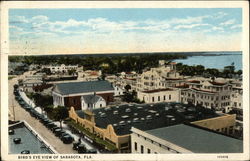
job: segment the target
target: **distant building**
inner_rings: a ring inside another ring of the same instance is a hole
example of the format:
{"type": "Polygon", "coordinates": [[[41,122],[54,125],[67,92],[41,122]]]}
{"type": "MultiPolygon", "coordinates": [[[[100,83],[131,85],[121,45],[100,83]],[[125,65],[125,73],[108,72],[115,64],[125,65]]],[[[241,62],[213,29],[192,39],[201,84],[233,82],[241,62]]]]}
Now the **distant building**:
{"type": "Polygon", "coordinates": [[[216,133],[203,129],[195,127],[188,125],[181,124],[177,125],[155,129],[143,131],[137,128],[132,127],[131,132],[132,130],[131,139],[131,153],[137,153],[146,154],[144,153],[153,154],[157,154],[180,153],[243,153],[243,141],[230,137],[216,133]]]}
{"type": "Polygon", "coordinates": [[[243,109],[243,95],[242,82],[240,81],[234,81],[236,82],[231,82],[232,87],[231,98],[231,106],[232,108],[236,108],[243,109]]]}
{"type": "Polygon", "coordinates": [[[137,94],[138,99],[145,102],[145,103],[149,103],[164,102],[179,102],[179,90],[167,88],[163,89],[159,89],[144,91],[138,91],[137,94]]]}
{"type": "Polygon", "coordinates": [[[78,75],[78,80],[87,81],[95,81],[99,80],[102,74],[102,71],[100,70],[96,71],[98,70],[85,70],[87,71],[79,72],[78,75]]]}
{"type": "Polygon", "coordinates": [[[62,65],[57,65],[45,66],[45,68],[49,68],[52,74],[53,73],[67,73],[69,69],[70,70],[73,70],[71,69],[76,70],[77,70],[78,66],[76,65],[70,65],[60,64],[62,65]]]}
{"type": "Polygon", "coordinates": [[[38,79],[25,79],[23,82],[23,91],[26,92],[33,92],[33,87],[39,86],[43,84],[43,81],[38,79]]]}
{"type": "Polygon", "coordinates": [[[88,106],[89,107],[93,107],[94,102],[97,106],[97,102],[101,103],[95,100],[98,100],[103,101],[101,98],[97,97],[98,96],[102,97],[105,101],[105,104],[99,105],[100,106],[104,107],[104,105],[108,104],[113,101],[114,91],[113,85],[107,81],[90,81],[88,82],[78,82],[64,83],[56,84],[52,92],[54,106],[61,106],[72,107],[72,106],[77,110],[86,109],[86,104],[93,104],[88,106]],[[93,97],[94,101],[92,102],[91,98],[90,100],[91,95],[97,95],[93,97]]]}
{"type": "MultiPolygon", "coordinates": [[[[190,102],[196,105],[200,104],[201,105],[208,108],[214,108],[217,110],[221,110],[226,108],[230,106],[230,102],[231,100],[230,98],[232,87],[228,82],[218,82],[210,80],[203,81],[197,80],[191,80],[187,82],[186,83],[186,88],[181,88],[180,99],[181,102],[186,103],[190,102]]],[[[178,85],[177,88],[179,88],[178,85]]]]}
{"type": "Polygon", "coordinates": [[[149,90],[160,89],[169,87],[169,84],[171,84],[171,86],[175,86],[176,84],[180,84],[180,80],[184,79],[183,78],[176,70],[176,63],[172,62],[170,63],[156,68],[152,68],[149,70],[144,72],[138,77],[137,82],[137,91],[144,91],[149,90]]]}

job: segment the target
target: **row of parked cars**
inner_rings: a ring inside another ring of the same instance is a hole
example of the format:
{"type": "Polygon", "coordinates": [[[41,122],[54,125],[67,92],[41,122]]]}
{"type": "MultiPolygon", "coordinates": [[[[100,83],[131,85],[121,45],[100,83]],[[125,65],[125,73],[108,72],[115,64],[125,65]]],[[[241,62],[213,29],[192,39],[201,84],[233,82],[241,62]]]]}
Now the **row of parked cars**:
{"type": "Polygon", "coordinates": [[[79,151],[78,152],[79,154],[90,153],[97,153],[97,150],[93,149],[87,149],[85,145],[80,142],[82,141],[77,141],[79,142],[74,142],[73,145],[73,150],[79,151]]]}
{"type": "Polygon", "coordinates": [[[62,141],[63,143],[68,144],[72,143],[74,140],[74,138],[64,130],[58,126],[51,120],[47,118],[42,114],[41,114],[38,112],[33,108],[25,102],[19,94],[18,89],[15,89],[14,87],[14,92],[15,98],[18,102],[22,108],[23,108],[30,113],[31,116],[39,120],[42,124],[53,132],[55,136],[59,137],[62,141]]]}

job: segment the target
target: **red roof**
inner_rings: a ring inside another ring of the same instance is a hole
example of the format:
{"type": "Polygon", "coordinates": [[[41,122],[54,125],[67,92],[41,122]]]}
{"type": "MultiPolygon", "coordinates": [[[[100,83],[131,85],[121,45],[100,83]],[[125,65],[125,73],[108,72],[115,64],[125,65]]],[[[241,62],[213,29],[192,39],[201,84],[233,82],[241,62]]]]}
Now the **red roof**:
{"type": "Polygon", "coordinates": [[[143,91],[145,93],[152,93],[166,91],[174,91],[172,89],[168,88],[164,89],[157,89],[153,90],[143,91]]]}
{"type": "Polygon", "coordinates": [[[189,88],[189,85],[185,84],[176,86],[174,87],[178,88],[189,88]]]}
{"type": "Polygon", "coordinates": [[[200,81],[196,80],[190,80],[187,82],[194,83],[200,83],[200,81]]]}
{"type": "Polygon", "coordinates": [[[210,81],[208,82],[214,85],[222,86],[226,84],[227,83],[223,83],[212,81],[210,81]]]}
{"type": "Polygon", "coordinates": [[[137,79],[133,78],[125,78],[123,79],[131,80],[135,81],[137,79]]]}

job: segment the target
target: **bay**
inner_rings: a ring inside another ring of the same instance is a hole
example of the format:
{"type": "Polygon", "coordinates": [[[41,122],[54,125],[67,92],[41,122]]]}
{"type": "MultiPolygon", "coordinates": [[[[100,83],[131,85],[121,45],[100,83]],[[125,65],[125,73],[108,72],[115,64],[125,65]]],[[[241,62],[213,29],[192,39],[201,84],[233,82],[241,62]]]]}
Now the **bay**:
{"type": "Polygon", "coordinates": [[[206,68],[211,68],[222,69],[226,66],[230,65],[234,62],[235,70],[242,70],[242,56],[241,52],[227,52],[229,53],[223,52],[216,52],[214,56],[190,56],[186,59],[179,59],[173,60],[178,63],[182,63],[188,65],[202,65],[206,68]],[[223,54],[224,55],[219,55],[219,54],[223,54]]]}

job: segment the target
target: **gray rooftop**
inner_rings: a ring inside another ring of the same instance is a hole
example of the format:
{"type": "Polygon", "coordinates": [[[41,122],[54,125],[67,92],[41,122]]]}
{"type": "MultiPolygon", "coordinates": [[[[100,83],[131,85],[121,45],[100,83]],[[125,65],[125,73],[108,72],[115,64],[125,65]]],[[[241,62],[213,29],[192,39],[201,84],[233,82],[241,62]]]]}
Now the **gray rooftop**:
{"type": "Polygon", "coordinates": [[[148,133],[157,137],[165,140],[191,151],[195,153],[242,153],[243,151],[243,141],[230,137],[209,131],[194,127],[182,124],[171,126],[145,131],[148,133]]]}
{"type": "MultiPolygon", "coordinates": [[[[173,125],[180,124],[184,122],[191,122],[199,120],[217,117],[218,115],[211,110],[201,107],[190,105],[185,105],[180,103],[176,103],[172,102],[173,103],[166,103],[144,104],[124,104],[124,105],[93,109],[93,113],[95,114],[95,120],[96,126],[102,128],[107,128],[108,124],[112,125],[117,135],[125,135],[131,133],[130,128],[134,127],[144,131],[173,125]]],[[[79,117],[84,118],[84,112],[81,110],[76,111],[79,117]]]]}
{"type": "Polygon", "coordinates": [[[107,81],[88,81],[86,82],[79,82],[61,83],[56,85],[54,89],[54,92],[64,95],[75,94],[83,93],[94,92],[105,91],[109,91],[114,90],[112,84],[107,81]]]}
{"type": "Polygon", "coordinates": [[[47,145],[42,141],[41,141],[32,133],[35,131],[31,131],[22,123],[18,124],[18,125],[11,128],[12,129],[14,130],[14,134],[13,135],[9,135],[9,153],[12,154],[19,154],[23,151],[25,150],[29,150],[30,152],[30,154],[51,154],[53,153],[51,149],[49,149],[48,145],[47,145]],[[19,144],[15,144],[12,140],[16,138],[21,138],[21,143],[19,144]]]}

